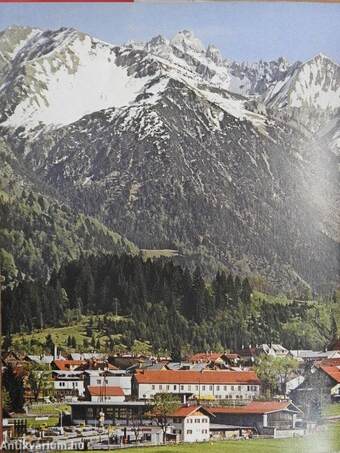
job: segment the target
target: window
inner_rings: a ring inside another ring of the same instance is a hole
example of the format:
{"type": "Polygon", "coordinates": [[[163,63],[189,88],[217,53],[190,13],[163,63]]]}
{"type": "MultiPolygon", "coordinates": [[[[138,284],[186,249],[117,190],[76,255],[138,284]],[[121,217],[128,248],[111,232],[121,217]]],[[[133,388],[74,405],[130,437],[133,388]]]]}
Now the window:
{"type": "Polygon", "coordinates": [[[225,390],[223,391],[227,391],[227,386],[225,384],[223,389],[225,390]]]}
{"type": "Polygon", "coordinates": [[[251,385],[250,387],[248,384],[247,389],[248,392],[251,391],[251,385]]]}
{"type": "Polygon", "coordinates": [[[197,384],[195,387],[196,391],[200,390],[199,389],[199,386],[197,384]]]}
{"type": "Polygon", "coordinates": [[[211,384],[209,387],[210,392],[211,391],[213,390],[213,386],[211,384]]]}
{"type": "Polygon", "coordinates": [[[234,386],[232,384],[231,389],[231,391],[234,391],[234,386]]]}
{"type": "Polygon", "coordinates": [[[184,391],[184,385],[181,385],[180,388],[181,391],[184,391]]]}
{"type": "Polygon", "coordinates": [[[241,389],[241,386],[238,386],[238,391],[241,391],[242,387],[241,389]]]}
{"type": "Polygon", "coordinates": [[[191,391],[191,385],[188,385],[188,391],[191,391]]]}
{"type": "Polygon", "coordinates": [[[166,390],[169,390],[170,389],[170,385],[166,385],[166,390]]]}
{"type": "Polygon", "coordinates": [[[97,379],[97,384],[100,385],[101,383],[101,379],[97,379]]]}
{"type": "Polygon", "coordinates": [[[177,390],[177,385],[174,385],[173,387],[174,391],[177,390]]]}
{"type": "Polygon", "coordinates": [[[187,430],[187,434],[192,434],[192,430],[187,430]]]}
{"type": "Polygon", "coordinates": [[[216,387],[217,392],[218,391],[220,390],[220,386],[218,384],[216,387]]]}
{"type": "Polygon", "coordinates": [[[204,384],[202,387],[202,391],[205,391],[206,387],[204,384]]]}
{"type": "Polygon", "coordinates": [[[152,390],[155,390],[155,385],[152,385],[152,390]]]}
{"type": "Polygon", "coordinates": [[[162,385],[160,383],[159,388],[159,390],[162,390],[162,385]]]}

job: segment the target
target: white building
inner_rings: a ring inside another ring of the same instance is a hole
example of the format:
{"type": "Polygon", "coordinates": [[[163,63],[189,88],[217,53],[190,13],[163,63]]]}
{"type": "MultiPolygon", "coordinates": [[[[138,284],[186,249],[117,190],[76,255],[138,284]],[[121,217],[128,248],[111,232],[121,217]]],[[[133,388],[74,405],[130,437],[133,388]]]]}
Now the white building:
{"type": "Polygon", "coordinates": [[[138,399],[152,399],[156,394],[163,393],[168,393],[180,395],[185,403],[186,398],[194,397],[198,400],[251,400],[260,395],[260,381],[254,371],[227,371],[223,370],[215,371],[210,370],[196,371],[174,371],[170,370],[158,371],[151,371],[137,371],[133,378],[133,395],[138,399]]]}
{"type": "Polygon", "coordinates": [[[171,416],[171,423],[173,427],[173,434],[175,434],[179,442],[202,442],[210,440],[210,417],[214,417],[212,413],[200,406],[186,406],[177,409],[171,416]]]}
{"type": "Polygon", "coordinates": [[[289,355],[297,359],[298,361],[303,362],[314,362],[327,359],[336,359],[340,358],[340,351],[324,351],[302,350],[290,350],[289,355]]]}
{"type": "Polygon", "coordinates": [[[132,376],[128,374],[125,370],[111,370],[107,371],[95,370],[86,370],[84,374],[85,376],[85,386],[107,386],[120,387],[123,391],[125,396],[131,396],[131,382],[132,376]]]}
{"type": "Polygon", "coordinates": [[[120,387],[110,386],[87,386],[86,392],[92,402],[121,402],[125,401],[125,396],[123,391],[120,387]]]}
{"type": "Polygon", "coordinates": [[[85,392],[84,379],[84,373],[80,371],[64,371],[54,370],[52,374],[53,376],[53,381],[54,391],[56,396],[61,398],[70,397],[83,397],[85,392]]]}

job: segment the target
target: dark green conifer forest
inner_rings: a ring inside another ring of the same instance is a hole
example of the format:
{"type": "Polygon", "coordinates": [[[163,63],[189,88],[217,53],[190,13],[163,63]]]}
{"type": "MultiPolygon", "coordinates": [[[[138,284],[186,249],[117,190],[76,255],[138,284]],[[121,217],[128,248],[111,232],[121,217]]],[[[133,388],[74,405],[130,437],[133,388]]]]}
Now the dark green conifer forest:
{"type": "MultiPolygon", "coordinates": [[[[8,287],[3,293],[3,325],[5,336],[55,326],[63,326],[85,315],[90,316],[102,315],[96,328],[105,333],[107,349],[114,350],[116,337],[127,349],[131,349],[136,340],[150,342],[153,352],[166,351],[179,358],[187,351],[236,350],[251,345],[276,342],[291,348],[323,348],[332,336],[336,324],[332,302],[290,301],[285,298],[271,298],[253,290],[247,278],[243,279],[220,271],[209,281],[203,278],[203,270],[196,266],[193,272],[174,263],[169,259],[145,260],[141,256],[121,255],[83,256],[78,260],[63,265],[58,272],[54,271],[48,282],[23,280],[12,288],[8,287]]],[[[92,328],[88,326],[88,345],[91,345],[92,328]]],[[[74,338],[69,338],[69,345],[74,347],[74,338]]],[[[98,346],[92,338],[93,348],[98,346]]]]}

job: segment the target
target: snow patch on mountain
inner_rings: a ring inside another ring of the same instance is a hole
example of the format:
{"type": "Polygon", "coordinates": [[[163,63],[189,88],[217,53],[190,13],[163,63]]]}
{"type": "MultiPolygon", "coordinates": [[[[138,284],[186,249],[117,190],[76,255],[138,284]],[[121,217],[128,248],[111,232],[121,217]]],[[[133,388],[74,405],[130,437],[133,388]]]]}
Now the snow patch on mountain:
{"type": "Polygon", "coordinates": [[[297,66],[293,74],[287,74],[286,78],[276,83],[267,93],[265,97],[266,103],[271,107],[282,109],[283,108],[308,108],[326,110],[330,109],[335,110],[340,107],[340,66],[324,55],[320,54],[310,60],[299,66],[297,66]]]}
{"type": "Polygon", "coordinates": [[[139,78],[128,75],[128,69],[115,65],[115,55],[109,47],[101,46],[95,53],[91,49],[93,43],[88,36],[83,41],[79,39],[73,42],[65,56],[65,62],[56,69],[55,62],[46,59],[33,61],[32,66],[35,80],[39,80],[39,84],[43,86],[40,92],[36,93],[33,99],[27,98],[17,106],[13,114],[3,125],[17,127],[24,126],[32,129],[40,124],[59,126],[71,123],[92,112],[111,107],[118,107],[126,105],[133,101],[149,79],[148,77],[139,78]],[[79,62],[74,69],[72,58],[75,54],[79,62]]]}

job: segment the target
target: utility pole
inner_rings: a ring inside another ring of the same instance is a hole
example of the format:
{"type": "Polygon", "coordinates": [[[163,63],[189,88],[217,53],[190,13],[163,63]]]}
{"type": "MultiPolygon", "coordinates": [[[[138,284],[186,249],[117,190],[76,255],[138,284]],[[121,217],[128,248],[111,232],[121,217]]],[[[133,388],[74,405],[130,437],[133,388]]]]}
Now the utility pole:
{"type": "Polygon", "coordinates": [[[3,434],[3,410],[2,379],[2,347],[2,307],[1,298],[2,288],[2,284],[5,280],[5,279],[1,274],[1,269],[0,272],[0,452],[2,452],[3,434]]]}

